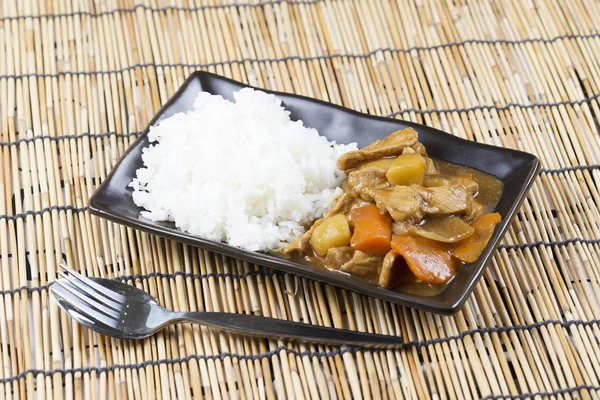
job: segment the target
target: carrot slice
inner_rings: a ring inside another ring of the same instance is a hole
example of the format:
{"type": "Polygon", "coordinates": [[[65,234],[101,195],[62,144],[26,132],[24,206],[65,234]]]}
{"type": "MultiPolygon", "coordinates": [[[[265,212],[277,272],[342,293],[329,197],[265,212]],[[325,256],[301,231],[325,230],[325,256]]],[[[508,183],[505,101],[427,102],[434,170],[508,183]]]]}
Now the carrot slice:
{"type": "Polygon", "coordinates": [[[390,247],[405,259],[408,266],[417,279],[425,283],[434,284],[442,284],[446,282],[455,275],[456,264],[450,253],[450,245],[440,242],[418,236],[407,236],[393,235],[390,247]]]}
{"type": "Polygon", "coordinates": [[[468,238],[458,242],[457,246],[452,250],[452,254],[459,259],[465,262],[471,263],[477,260],[493,234],[495,227],[501,220],[500,214],[496,213],[489,213],[480,216],[474,221],[472,225],[475,231],[473,235],[468,238]]]}
{"type": "Polygon", "coordinates": [[[390,245],[392,226],[392,220],[390,216],[386,214],[382,214],[375,205],[368,205],[354,209],[350,213],[350,217],[354,224],[354,230],[350,244],[355,250],[359,250],[365,253],[375,255],[385,255],[390,249],[390,245]]]}

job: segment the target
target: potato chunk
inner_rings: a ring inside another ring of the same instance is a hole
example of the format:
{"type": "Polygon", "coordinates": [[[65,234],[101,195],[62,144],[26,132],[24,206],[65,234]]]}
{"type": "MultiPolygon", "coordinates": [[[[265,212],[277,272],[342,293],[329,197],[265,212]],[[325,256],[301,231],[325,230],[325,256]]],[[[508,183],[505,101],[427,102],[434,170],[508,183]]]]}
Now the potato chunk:
{"type": "Polygon", "coordinates": [[[395,185],[404,185],[417,184],[422,185],[426,167],[426,162],[423,156],[414,152],[413,154],[405,154],[398,156],[388,170],[386,175],[389,182],[395,185]]]}
{"type": "Polygon", "coordinates": [[[314,230],[311,240],[311,244],[316,254],[320,256],[325,256],[330,248],[349,245],[351,238],[350,228],[345,216],[340,214],[324,219],[320,225],[314,230]]]}

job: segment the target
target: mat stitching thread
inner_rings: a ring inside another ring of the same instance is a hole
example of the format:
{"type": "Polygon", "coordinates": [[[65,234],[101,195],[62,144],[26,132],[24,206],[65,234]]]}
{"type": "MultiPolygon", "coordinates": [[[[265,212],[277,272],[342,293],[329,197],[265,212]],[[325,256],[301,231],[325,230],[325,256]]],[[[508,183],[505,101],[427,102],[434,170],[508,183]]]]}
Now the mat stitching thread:
{"type": "Polygon", "coordinates": [[[154,272],[146,274],[139,274],[127,276],[118,276],[113,278],[114,280],[121,281],[136,280],[140,279],[141,280],[153,278],[163,278],[172,279],[180,276],[186,278],[196,279],[221,278],[229,278],[239,280],[252,276],[261,276],[266,277],[275,275],[279,273],[273,270],[265,270],[263,271],[250,271],[242,274],[220,273],[214,273],[214,272],[203,274],[188,273],[186,272],[178,271],[171,273],[154,272]]]}
{"type": "MultiPolygon", "coordinates": [[[[555,103],[533,103],[529,104],[509,103],[502,106],[484,105],[480,105],[467,108],[441,109],[417,110],[413,111],[424,115],[436,113],[465,113],[482,110],[487,110],[506,111],[512,108],[527,109],[550,107],[556,107],[568,105],[572,106],[586,104],[591,102],[600,98],[600,94],[596,94],[591,97],[579,100],[554,102],[555,103]]],[[[404,111],[399,111],[386,115],[386,117],[393,117],[408,112],[414,112],[411,110],[402,110],[404,111]]]]}
{"type": "Polygon", "coordinates": [[[54,206],[47,207],[40,210],[34,211],[28,211],[12,215],[0,215],[0,220],[6,219],[4,220],[14,221],[25,218],[29,216],[38,216],[42,215],[47,212],[58,211],[72,211],[76,213],[87,211],[87,207],[77,208],[69,205],[63,206],[54,205],[54,206]]]}
{"type": "Polygon", "coordinates": [[[531,243],[518,244],[508,245],[499,245],[498,249],[512,250],[521,249],[527,249],[534,248],[542,246],[550,247],[551,246],[565,246],[571,244],[577,243],[584,244],[590,244],[592,245],[600,243],[600,239],[592,239],[574,238],[561,241],[554,242],[550,242],[538,241],[531,243]]]}
{"type": "Polygon", "coordinates": [[[124,138],[134,136],[138,136],[141,134],[141,130],[136,132],[126,133],[107,132],[105,133],[100,133],[96,134],[88,133],[69,135],[52,136],[46,135],[35,136],[35,137],[19,139],[14,141],[0,141],[0,147],[7,147],[24,143],[31,143],[37,140],[46,140],[55,141],[76,139],[89,138],[98,139],[113,136],[124,138]]]}
{"type": "Polygon", "coordinates": [[[490,400],[513,399],[518,400],[523,399],[527,399],[537,397],[547,397],[584,391],[600,391],[600,386],[584,385],[577,386],[568,388],[560,389],[550,392],[543,392],[529,393],[514,395],[489,395],[481,399],[484,400],[490,400]]]}
{"type": "Polygon", "coordinates": [[[253,8],[260,8],[269,5],[273,5],[285,3],[293,5],[298,4],[300,5],[321,3],[327,0],[270,0],[260,3],[244,3],[232,4],[210,5],[204,5],[193,7],[180,7],[174,6],[156,7],[152,7],[142,4],[138,4],[131,8],[118,8],[108,11],[97,12],[85,11],[77,11],[69,13],[11,16],[1,17],[0,21],[8,21],[31,18],[33,19],[50,18],[58,18],[78,16],[98,17],[120,13],[132,13],[141,8],[151,12],[172,11],[186,11],[191,12],[204,10],[230,8],[240,8],[244,7],[253,8]]]}
{"type": "Polygon", "coordinates": [[[540,173],[557,174],[567,172],[583,170],[596,170],[600,169],[600,165],[596,164],[592,164],[590,165],[581,165],[561,168],[559,169],[546,169],[544,168],[540,169],[540,173]]]}
{"type": "MultiPolygon", "coordinates": [[[[27,15],[1,17],[0,21],[9,21],[23,19],[60,18],[78,16],[98,17],[120,13],[134,13],[140,8],[153,12],[177,11],[190,12],[211,9],[238,8],[263,8],[268,5],[274,5],[283,3],[293,5],[297,4],[302,5],[308,4],[308,5],[321,3],[326,0],[269,0],[261,3],[249,4],[250,3],[214,5],[204,5],[193,7],[179,7],[175,6],[157,7],[152,7],[142,4],[138,4],[131,8],[119,8],[108,11],[99,12],[79,11],[69,13],[55,14],[27,15]]],[[[452,46],[458,43],[469,44],[519,44],[536,42],[543,43],[552,43],[557,40],[566,39],[593,38],[600,36],[598,33],[592,33],[580,35],[575,34],[567,35],[561,35],[551,38],[531,38],[518,40],[498,39],[491,40],[487,39],[470,39],[460,42],[452,42],[444,44],[427,47],[415,48],[417,50],[433,50],[452,46]]]]}
{"type": "MultiPolygon", "coordinates": [[[[179,276],[186,278],[196,279],[223,278],[228,278],[237,280],[241,280],[253,276],[259,276],[268,277],[284,273],[274,270],[266,270],[262,271],[251,271],[241,274],[219,273],[196,274],[179,271],[172,273],[153,272],[148,274],[140,274],[124,276],[118,276],[111,278],[116,281],[145,280],[153,278],[160,278],[173,279],[179,276]]],[[[50,288],[55,282],[50,282],[47,284],[35,287],[23,286],[13,289],[0,290],[0,296],[18,294],[25,290],[28,293],[41,292],[50,288]]]]}
{"type": "MultiPolygon", "coordinates": [[[[600,37],[600,32],[588,35],[573,35],[557,36],[551,39],[524,39],[520,41],[471,39],[460,42],[454,42],[431,46],[415,46],[404,49],[400,49],[389,47],[381,47],[362,54],[326,54],[311,56],[290,56],[271,58],[243,58],[232,60],[216,61],[201,64],[197,63],[165,63],[161,64],[153,63],[138,63],[117,69],[101,71],[60,71],[52,74],[46,73],[32,72],[18,75],[12,74],[0,75],[0,79],[46,78],[56,78],[69,75],[85,76],[118,74],[140,68],[199,68],[214,67],[250,63],[277,63],[289,61],[312,61],[329,60],[341,58],[368,59],[380,53],[394,53],[407,54],[416,51],[423,51],[436,50],[454,46],[462,46],[466,44],[515,44],[546,41],[551,42],[561,39],[579,39],[600,37]]],[[[403,111],[399,111],[388,115],[391,116],[403,111]]]]}
{"type": "MultiPolygon", "coordinates": [[[[191,355],[183,358],[160,360],[150,360],[135,364],[115,365],[104,367],[73,368],[63,370],[59,369],[53,370],[31,369],[8,378],[0,379],[0,384],[10,383],[25,378],[28,374],[41,375],[48,377],[58,373],[62,375],[80,373],[88,373],[92,372],[101,373],[114,371],[120,369],[137,369],[164,364],[170,365],[194,360],[213,360],[231,358],[253,361],[272,357],[281,351],[300,357],[323,358],[352,353],[365,352],[376,353],[390,351],[385,349],[372,349],[356,347],[346,347],[325,352],[300,351],[284,346],[280,346],[273,350],[259,354],[249,355],[232,354],[228,352],[215,355],[191,355]]],[[[490,333],[502,333],[534,329],[550,325],[558,325],[564,328],[575,326],[590,326],[600,323],[600,319],[587,321],[578,320],[566,321],[548,320],[528,325],[518,325],[514,326],[482,328],[464,332],[458,335],[421,341],[407,342],[404,347],[415,347],[419,348],[461,339],[467,336],[490,333]]]]}

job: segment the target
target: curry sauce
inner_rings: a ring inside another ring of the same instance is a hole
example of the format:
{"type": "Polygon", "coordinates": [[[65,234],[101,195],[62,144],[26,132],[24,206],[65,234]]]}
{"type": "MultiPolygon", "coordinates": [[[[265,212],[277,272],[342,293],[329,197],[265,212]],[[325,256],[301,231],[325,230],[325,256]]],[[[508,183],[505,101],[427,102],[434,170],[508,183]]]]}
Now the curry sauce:
{"type": "Polygon", "coordinates": [[[502,194],[503,184],[499,179],[481,171],[428,157],[425,147],[419,142],[417,132],[409,128],[394,133],[361,149],[343,154],[338,161],[338,168],[346,172],[347,178],[342,186],[343,192],[331,205],[326,215],[312,224],[303,235],[280,251],[288,257],[294,260],[346,274],[391,289],[423,295],[437,294],[464,265],[475,261],[487,244],[500,220],[500,215],[493,212],[502,194]]]}

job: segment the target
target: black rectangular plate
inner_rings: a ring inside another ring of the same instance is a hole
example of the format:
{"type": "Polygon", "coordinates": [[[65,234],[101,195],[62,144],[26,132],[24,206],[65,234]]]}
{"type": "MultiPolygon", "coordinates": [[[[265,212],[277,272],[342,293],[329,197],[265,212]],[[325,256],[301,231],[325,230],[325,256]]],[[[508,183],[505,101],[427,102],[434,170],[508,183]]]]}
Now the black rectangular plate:
{"type": "MultiPolygon", "coordinates": [[[[444,314],[452,314],[459,310],[481,276],[493,253],[517,212],[540,168],[539,160],[532,154],[478,143],[462,139],[436,129],[418,124],[389,118],[371,116],[325,102],[296,95],[265,90],[279,97],[294,120],[301,119],[305,125],[317,129],[320,134],[339,143],[355,142],[361,147],[383,138],[395,130],[412,127],[418,131],[420,141],[425,145],[429,156],[478,169],[494,175],[504,182],[504,192],[496,208],[503,218],[489,243],[477,261],[462,268],[441,293],[431,296],[423,296],[393,291],[338,273],[293,262],[261,253],[247,251],[222,243],[199,238],[175,228],[174,223],[154,222],[140,216],[141,209],[132,201],[132,189],[127,186],[135,176],[136,170],[143,166],[141,156],[143,148],[149,145],[147,128],[127,151],[116,166],[90,199],[89,210],[93,214],[124,225],[256,264],[303,276],[403,305],[444,314]]],[[[177,92],[151,121],[150,126],[178,112],[185,112],[191,109],[198,92],[203,91],[222,96],[226,99],[233,100],[232,93],[248,85],[203,71],[199,71],[192,74],[177,92]]]]}

